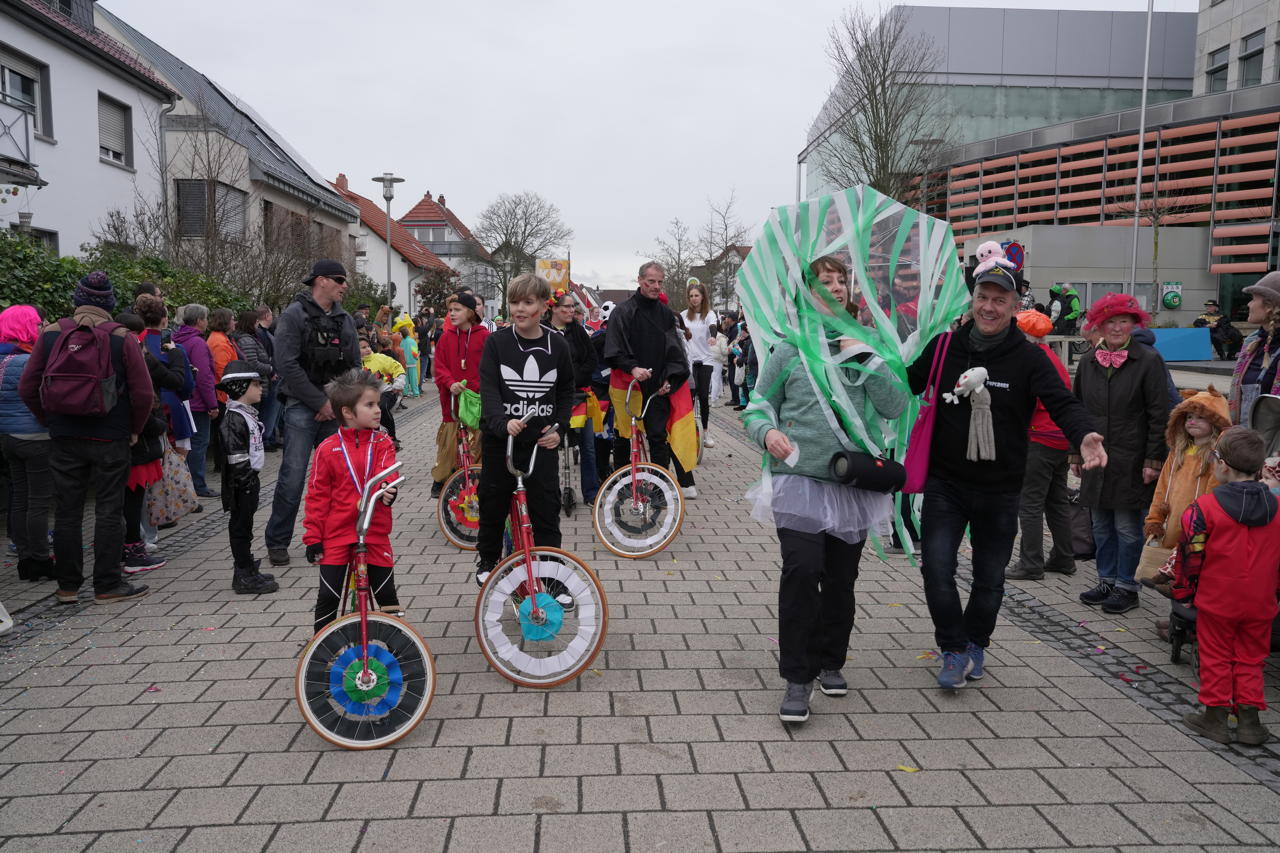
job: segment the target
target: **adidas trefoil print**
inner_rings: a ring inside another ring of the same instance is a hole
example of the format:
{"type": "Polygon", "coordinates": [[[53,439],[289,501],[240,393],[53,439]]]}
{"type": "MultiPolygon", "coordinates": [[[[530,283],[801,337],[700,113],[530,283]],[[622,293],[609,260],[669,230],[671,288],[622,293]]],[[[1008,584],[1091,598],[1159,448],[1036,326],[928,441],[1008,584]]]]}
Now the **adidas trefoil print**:
{"type": "Polygon", "coordinates": [[[554,414],[554,405],[550,402],[531,402],[547,397],[557,378],[558,370],[554,368],[544,374],[540,372],[537,359],[530,353],[521,372],[517,372],[504,364],[499,364],[504,385],[516,393],[521,399],[515,403],[504,402],[504,410],[509,418],[523,419],[531,410],[538,416],[551,418],[554,414]]]}
{"type": "Polygon", "coordinates": [[[573,402],[573,369],[568,345],[562,335],[550,333],[544,326],[540,338],[529,339],[518,336],[511,326],[490,335],[485,343],[480,365],[482,409],[482,430],[488,435],[505,438],[507,434],[507,421],[532,414],[527,427],[517,440],[520,444],[531,444],[548,424],[556,424],[562,433],[567,430],[573,402]]]}

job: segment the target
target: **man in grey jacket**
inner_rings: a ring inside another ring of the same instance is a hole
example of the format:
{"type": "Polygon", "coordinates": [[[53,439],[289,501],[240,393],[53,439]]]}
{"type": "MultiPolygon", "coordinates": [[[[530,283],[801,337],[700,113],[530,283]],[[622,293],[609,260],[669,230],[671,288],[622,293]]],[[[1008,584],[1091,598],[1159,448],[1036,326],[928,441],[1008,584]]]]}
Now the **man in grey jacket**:
{"type": "Polygon", "coordinates": [[[341,300],[348,288],[344,265],[334,260],[317,260],[304,284],[310,285],[280,315],[275,338],[275,362],[283,408],[280,418],[286,426],[286,441],[265,536],[270,563],[275,566],[289,565],[289,549],[312,451],[320,442],[337,431],[339,424],[323,389],[331,379],[361,364],[354,319],[342,309],[341,300]]]}

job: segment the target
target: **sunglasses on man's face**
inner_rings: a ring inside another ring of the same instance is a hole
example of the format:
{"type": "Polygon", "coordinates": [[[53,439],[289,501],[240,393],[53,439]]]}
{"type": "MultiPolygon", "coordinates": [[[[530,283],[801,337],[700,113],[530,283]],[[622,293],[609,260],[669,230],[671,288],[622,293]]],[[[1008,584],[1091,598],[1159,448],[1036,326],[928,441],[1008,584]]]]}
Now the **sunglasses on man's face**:
{"type": "Polygon", "coordinates": [[[340,285],[345,285],[347,280],[345,276],[325,276],[332,281],[340,285]]]}

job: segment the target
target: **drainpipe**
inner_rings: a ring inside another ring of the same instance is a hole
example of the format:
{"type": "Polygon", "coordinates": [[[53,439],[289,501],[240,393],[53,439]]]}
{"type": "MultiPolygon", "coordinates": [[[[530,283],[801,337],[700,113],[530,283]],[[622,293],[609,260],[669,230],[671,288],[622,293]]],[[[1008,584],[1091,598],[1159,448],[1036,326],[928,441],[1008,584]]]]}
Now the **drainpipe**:
{"type": "Polygon", "coordinates": [[[158,150],[160,162],[161,195],[162,207],[166,224],[169,220],[167,154],[165,120],[170,113],[176,108],[176,96],[170,95],[165,105],[160,111],[158,121],[158,150]]]}

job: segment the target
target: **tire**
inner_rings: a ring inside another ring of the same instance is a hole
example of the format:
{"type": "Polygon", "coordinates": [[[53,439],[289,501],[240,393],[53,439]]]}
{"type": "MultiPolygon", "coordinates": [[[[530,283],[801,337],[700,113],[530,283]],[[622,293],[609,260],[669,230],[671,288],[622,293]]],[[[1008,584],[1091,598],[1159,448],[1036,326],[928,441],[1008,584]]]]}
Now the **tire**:
{"type": "Polygon", "coordinates": [[[360,669],[360,618],[358,613],[335,620],[315,635],[302,653],[295,675],[295,696],[305,721],[322,739],[346,749],[361,750],[379,748],[394,743],[410,733],[425,716],[433,698],[436,676],[433,658],[424,640],[410,625],[395,617],[374,610],[368,613],[369,645],[379,683],[367,698],[348,694],[354,672],[360,669]]]}
{"type": "Polygon", "coordinates": [[[673,475],[664,467],[645,461],[636,465],[636,476],[640,482],[641,505],[638,511],[633,506],[631,491],[631,466],[625,466],[614,472],[600,487],[592,512],[593,525],[597,536],[609,551],[622,558],[635,559],[651,556],[666,548],[678,535],[684,516],[684,496],[673,475]]]}
{"type": "Polygon", "coordinates": [[[553,630],[545,626],[525,625],[517,609],[526,599],[519,594],[526,578],[523,554],[516,553],[501,561],[486,581],[477,599],[474,621],[477,639],[484,656],[498,674],[520,686],[542,689],[555,687],[575,679],[590,666],[602,648],[607,633],[608,609],[606,595],[595,574],[576,556],[558,548],[536,547],[531,550],[536,574],[551,586],[551,581],[574,597],[575,607],[566,612],[553,600],[549,602],[563,619],[553,630]],[[547,638],[529,637],[526,630],[535,634],[541,630],[552,631],[547,638]]]}
{"type": "Polygon", "coordinates": [[[562,490],[562,506],[565,517],[568,518],[572,517],[573,512],[577,504],[576,495],[572,487],[567,487],[562,490]]]}
{"type": "Polygon", "coordinates": [[[479,520],[478,499],[477,494],[481,468],[476,464],[464,469],[458,470],[446,480],[437,503],[437,518],[441,530],[450,543],[464,551],[475,551],[477,546],[479,520]]]}
{"type": "Polygon", "coordinates": [[[703,430],[699,421],[697,412],[695,409],[695,427],[697,443],[697,447],[696,464],[700,466],[703,460],[704,447],[703,430]]]}

